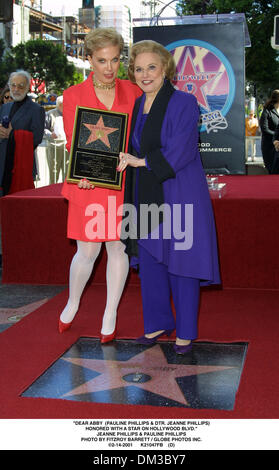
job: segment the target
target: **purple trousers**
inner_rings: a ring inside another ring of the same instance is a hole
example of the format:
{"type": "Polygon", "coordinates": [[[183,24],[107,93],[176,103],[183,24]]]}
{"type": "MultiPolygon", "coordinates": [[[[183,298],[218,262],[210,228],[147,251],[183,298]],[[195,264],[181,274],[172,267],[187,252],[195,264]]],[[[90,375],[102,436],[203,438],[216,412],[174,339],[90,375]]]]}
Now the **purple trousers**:
{"type": "Polygon", "coordinates": [[[161,330],[176,329],[176,337],[183,339],[197,339],[197,322],[200,294],[200,280],[192,278],[174,275],[169,273],[166,265],[159,263],[149,252],[139,245],[139,273],[141,286],[144,326],[144,333],[146,334],[161,330]],[[171,295],[175,306],[176,321],[174,318],[171,305],[171,295]]]}

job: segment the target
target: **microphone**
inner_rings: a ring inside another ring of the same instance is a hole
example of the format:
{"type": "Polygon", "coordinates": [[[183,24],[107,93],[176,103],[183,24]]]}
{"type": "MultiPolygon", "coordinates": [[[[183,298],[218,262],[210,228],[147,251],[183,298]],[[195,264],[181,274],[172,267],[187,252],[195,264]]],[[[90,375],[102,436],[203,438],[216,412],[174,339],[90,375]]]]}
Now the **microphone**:
{"type": "Polygon", "coordinates": [[[8,128],[9,127],[9,123],[10,121],[9,116],[5,115],[2,119],[2,123],[1,123],[4,128],[8,128]]]}

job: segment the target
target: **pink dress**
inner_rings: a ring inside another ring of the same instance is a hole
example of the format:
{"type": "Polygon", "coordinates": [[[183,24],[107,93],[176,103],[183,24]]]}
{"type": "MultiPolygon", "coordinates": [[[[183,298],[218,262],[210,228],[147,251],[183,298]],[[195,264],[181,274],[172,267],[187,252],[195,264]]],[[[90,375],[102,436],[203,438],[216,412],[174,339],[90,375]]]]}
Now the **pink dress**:
{"type": "MultiPolygon", "coordinates": [[[[122,219],[121,207],[123,203],[125,180],[125,173],[123,173],[122,190],[116,190],[97,187],[91,190],[87,190],[81,189],[75,184],[65,181],[62,188],[62,195],[69,201],[67,235],[69,238],[77,240],[99,242],[119,240],[120,230],[120,226],[122,219]]],[[[107,110],[104,104],[100,102],[95,93],[92,78],[93,72],[91,72],[87,79],[82,83],[71,87],[64,91],[63,98],[63,117],[64,125],[67,141],[67,150],[70,152],[75,115],[76,106],[81,106],[100,109],[107,110]]],[[[128,113],[128,123],[126,145],[127,150],[130,129],[132,112],[136,98],[142,94],[141,89],[127,80],[116,79],[115,96],[111,111],[124,113],[128,113]]]]}

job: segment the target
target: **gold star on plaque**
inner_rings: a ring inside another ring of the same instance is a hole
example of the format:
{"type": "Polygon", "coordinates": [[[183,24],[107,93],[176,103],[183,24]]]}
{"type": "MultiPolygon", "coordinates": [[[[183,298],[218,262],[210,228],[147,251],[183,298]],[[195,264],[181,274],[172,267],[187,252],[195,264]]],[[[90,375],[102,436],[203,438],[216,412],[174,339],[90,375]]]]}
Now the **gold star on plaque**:
{"type": "Polygon", "coordinates": [[[110,143],[108,137],[110,134],[118,130],[117,128],[107,127],[104,124],[102,116],[101,116],[96,124],[94,124],[84,123],[84,127],[85,126],[90,130],[90,134],[86,143],[86,145],[91,144],[89,143],[94,142],[97,140],[101,140],[109,149],[110,147],[110,143]]]}
{"type": "Polygon", "coordinates": [[[64,394],[62,398],[78,395],[115,389],[132,385],[176,401],[184,405],[190,406],[175,378],[193,376],[201,374],[206,374],[234,368],[230,366],[169,364],[159,344],[143,351],[126,361],[95,359],[77,358],[67,357],[62,359],[68,362],[98,372],[98,375],[92,379],[64,394]],[[149,379],[140,383],[141,376],[149,379]],[[130,381],[124,380],[131,375],[130,381]],[[162,373],[164,379],[162,382],[162,373]]]}

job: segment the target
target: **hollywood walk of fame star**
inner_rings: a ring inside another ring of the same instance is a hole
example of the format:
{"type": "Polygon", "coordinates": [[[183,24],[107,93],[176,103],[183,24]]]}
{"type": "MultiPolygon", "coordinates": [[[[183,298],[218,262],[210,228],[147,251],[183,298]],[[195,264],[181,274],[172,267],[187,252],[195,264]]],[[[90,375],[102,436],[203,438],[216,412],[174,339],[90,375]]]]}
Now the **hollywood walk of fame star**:
{"type": "Polygon", "coordinates": [[[95,371],[99,373],[99,375],[66,393],[61,398],[115,389],[132,385],[183,404],[185,406],[190,406],[180,388],[175,378],[203,374],[233,368],[228,366],[205,366],[168,363],[166,358],[160,346],[158,344],[137,354],[127,361],[108,360],[102,359],[73,358],[71,357],[62,359],[75,365],[95,371]],[[146,380],[141,383],[136,379],[142,375],[146,380]],[[126,381],[127,375],[135,379],[126,381]]]}
{"type": "Polygon", "coordinates": [[[102,116],[101,116],[96,124],[82,123],[90,130],[90,134],[86,143],[86,145],[91,144],[89,143],[94,142],[99,139],[108,147],[110,148],[110,143],[108,137],[110,134],[118,130],[118,128],[106,127],[104,124],[102,116]]]}
{"type": "Polygon", "coordinates": [[[221,72],[199,72],[195,67],[192,56],[188,49],[186,55],[181,71],[178,75],[178,81],[176,85],[179,89],[195,95],[199,104],[209,111],[210,111],[206,96],[204,92],[203,88],[216,78],[221,72]]]}

